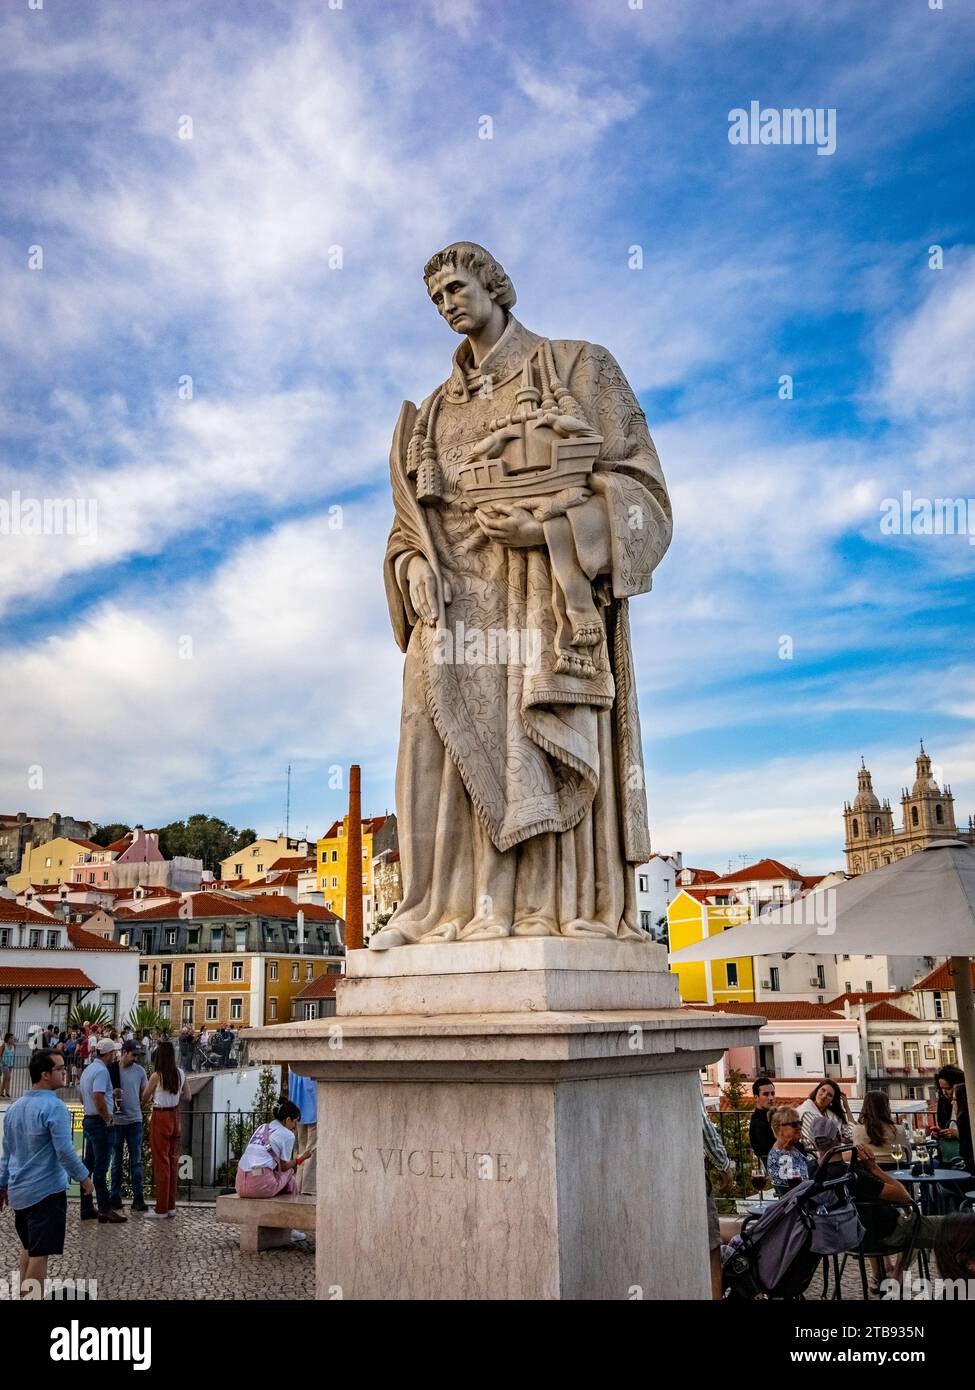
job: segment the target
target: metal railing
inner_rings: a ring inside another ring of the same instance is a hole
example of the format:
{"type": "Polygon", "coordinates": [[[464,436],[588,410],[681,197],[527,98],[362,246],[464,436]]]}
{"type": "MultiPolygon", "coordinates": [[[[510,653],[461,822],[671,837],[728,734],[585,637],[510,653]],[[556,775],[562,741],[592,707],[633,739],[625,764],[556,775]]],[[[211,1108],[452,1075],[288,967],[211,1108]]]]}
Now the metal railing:
{"type": "MultiPolygon", "coordinates": [[[[260,1122],[254,1110],[199,1111],[181,1110],[181,1144],[178,1183],[178,1199],[186,1201],[211,1201],[222,1192],[234,1190],[237,1162],[260,1122]]],[[[144,1190],[148,1201],[155,1188],[148,1120],[143,1125],[142,1157],[144,1190]]],[[[84,1160],[83,1112],[80,1105],[70,1106],[72,1138],[75,1147],[84,1160]]],[[[121,1186],[124,1200],[132,1197],[127,1151],[124,1155],[121,1186]]],[[[78,1185],[73,1183],[68,1191],[77,1196],[78,1185]]]]}

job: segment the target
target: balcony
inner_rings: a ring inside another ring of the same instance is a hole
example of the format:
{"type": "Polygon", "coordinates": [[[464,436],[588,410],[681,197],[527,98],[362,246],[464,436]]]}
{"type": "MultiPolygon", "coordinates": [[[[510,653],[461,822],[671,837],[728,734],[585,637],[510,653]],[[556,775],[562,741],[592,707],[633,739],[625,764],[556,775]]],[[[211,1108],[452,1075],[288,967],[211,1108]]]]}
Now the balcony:
{"type": "Polygon", "coordinates": [[[938,1069],[936,1065],[924,1067],[894,1066],[884,1068],[880,1070],[868,1070],[867,1075],[868,1081],[877,1081],[893,1079],[914,1080],[933,1080],[938,1069]]]}

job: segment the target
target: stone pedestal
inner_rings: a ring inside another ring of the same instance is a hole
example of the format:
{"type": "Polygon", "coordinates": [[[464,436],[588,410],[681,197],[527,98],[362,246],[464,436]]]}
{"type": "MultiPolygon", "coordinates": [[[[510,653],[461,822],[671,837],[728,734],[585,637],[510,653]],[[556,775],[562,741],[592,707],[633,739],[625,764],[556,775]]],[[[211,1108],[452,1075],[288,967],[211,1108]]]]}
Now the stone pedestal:
{"type": "Polygon", "coordinates": [[[646,943],[541,938],[353,952],[337,992],[337,1017],[258,1030],[250,1047],[255,1059],[281,1061],[318,1081],[318,1170],[317,1273],[319,1298],[384,1299],[705,1299],[710,1296],[698,1071],[728,1048],[753,1042],[760,1019],[727,1018],[678,1008],[676,977],[667,973],[662,949],[646,943]]]}

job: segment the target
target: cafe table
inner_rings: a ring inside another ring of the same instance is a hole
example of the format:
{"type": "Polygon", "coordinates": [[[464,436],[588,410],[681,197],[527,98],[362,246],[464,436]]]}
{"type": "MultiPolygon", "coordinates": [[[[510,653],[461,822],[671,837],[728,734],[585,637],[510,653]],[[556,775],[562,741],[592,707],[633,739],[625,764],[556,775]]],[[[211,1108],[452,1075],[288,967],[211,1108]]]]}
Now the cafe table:
{"type": "Polygon", "coordinates": [[[965,1170],[936,1168],[933,1173],[922,1172],[916,1175],[908,1168],[885,1170],[885,1174],[906,1186],[914,1184],[919,1186],[918,1198],[922,1211],[927,1215],[936,1214],[947,1210],[942,1192],[952,1184],[972,1184],[972,1175],[965,1170]]]}

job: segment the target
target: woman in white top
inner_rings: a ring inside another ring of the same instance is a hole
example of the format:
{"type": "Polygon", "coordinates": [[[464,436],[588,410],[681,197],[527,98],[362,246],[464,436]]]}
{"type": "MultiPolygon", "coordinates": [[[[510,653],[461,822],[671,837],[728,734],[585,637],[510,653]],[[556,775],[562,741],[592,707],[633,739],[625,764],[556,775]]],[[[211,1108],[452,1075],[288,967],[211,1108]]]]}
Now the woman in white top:
{"type": "Polygon", "coordinates": [[[873,1090],[867,1092],[864,1099],[859,1122],[854,1128],[853,1141],[859,1146],[867,1148],[880,1167],[896,1168],[905,1158],[910,1161],[911,1143],[905,1127],[894,1123],[888,1096],[884,1091],[873,1090]],[[901,1150],[900,1159],[895,1159],[893,1151],[898,1146],[901,1150]]]}
{"type": "Polygon", "coordinates": [[[797,1109],[802,1123],[802,1140],[814,1152],[811,1126],[817,1117],[824,1116],[832,1120],[836,1133],[836,1143],[853,1142],[852,1118],[845,1103],[845,1097],[837,1084],[831,1080],[823,1080],[797,1109]]]}
{"type": "Polygon", "coordinates": [[[176,1218],[175,1210],[181,1141],[180,1100],[190,1100],[190,1090],[183,1070],[177,1066],[172,1042],[167,1038],[158,1043],[154,1057],[154,1069],[149,1079],[143,1104],[153,1103],[150,1125],[150,1146],[153,1160],[155,1208],[147,1213],[147,1219],[176,1218]]]}
{"type": "Polygon", "coordinates": [[[274,1109],[272,1121],[259,1127],[254,1133],[238,1163],[235,1185],[237,1195],[242,1198],[265,1198],[295,1193],[297,1189],[295,1174],[303,1158],[294,1153],[297,1127],[301,1117],[300,1109],[290,1100],[281,1100],[274,1109]]]}

